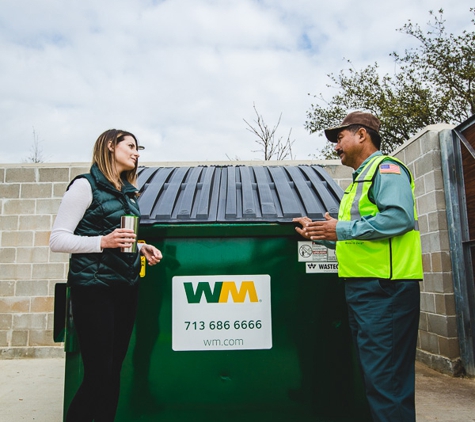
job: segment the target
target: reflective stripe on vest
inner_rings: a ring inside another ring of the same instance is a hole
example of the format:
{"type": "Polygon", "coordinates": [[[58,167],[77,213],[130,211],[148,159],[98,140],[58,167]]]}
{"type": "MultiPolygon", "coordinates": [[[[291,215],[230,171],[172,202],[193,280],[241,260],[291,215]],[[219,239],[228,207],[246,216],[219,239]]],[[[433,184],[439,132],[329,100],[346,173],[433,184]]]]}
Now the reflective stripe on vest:
{"type": "MultiPolygon", "coordinates": [[[[420,236],[415,205],[414,182],[411,174],[411,186],[414,203],[414,216],[415,220],[414,229],[402,235],[387,239],[373,240],[347,240],[337,241],[336,250],[339,266],[339,276],[343,278],[371,278],[401,280],[421,280],[423,276],[420,236]]],[[[390,159],[406,167],[401,161],[392,157],[382,156],[376,156],[368,162],[352,184],[346,190],[340,205],[339,214],[339,220],[343,221],[358,220],[365,216],[375,216],[379,211],[377,206],[369,200],[368,194],[376,172],[383,161],[390,159]]]]}

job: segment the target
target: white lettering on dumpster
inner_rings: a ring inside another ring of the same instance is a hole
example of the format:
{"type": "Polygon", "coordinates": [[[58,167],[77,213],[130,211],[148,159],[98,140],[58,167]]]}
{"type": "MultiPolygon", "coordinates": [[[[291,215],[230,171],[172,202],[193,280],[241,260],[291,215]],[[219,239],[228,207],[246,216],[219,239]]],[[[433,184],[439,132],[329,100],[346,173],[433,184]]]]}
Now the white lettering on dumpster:
{"type": "Polygon", "coordinates": [[[172,349],[176,351],[209,350],[235,350],[268,349],[272,348],[272,336],[270,286],[270,275],[220,275],[218,276],[177,276],[172,278],[172,349]],[[229,341],[229,339],[239,339],[239,341],[229,341]]]}

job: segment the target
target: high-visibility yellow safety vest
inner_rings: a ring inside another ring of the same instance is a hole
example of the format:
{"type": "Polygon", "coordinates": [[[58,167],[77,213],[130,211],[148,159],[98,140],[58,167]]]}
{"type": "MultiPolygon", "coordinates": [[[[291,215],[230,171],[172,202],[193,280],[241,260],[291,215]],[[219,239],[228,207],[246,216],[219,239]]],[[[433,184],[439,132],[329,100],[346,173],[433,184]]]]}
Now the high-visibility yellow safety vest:
{"type": "MultiPolygon", "coordinates": [[[[415,224],[413,229],[405,234],[385,239],[371,240],[342,240],[336,242],[336,252],[339,266],[338,277],[347,278],[364,278],[396,280],[422,280],[423,276],[421,245],[414,195],[414,182],[411,174],[411,185],[414,202],[414,212],[415,224]]],[[[376,205],[370,201],[368,194],[375,174],[382,162],[389,159],[398,163],[407,168],[400,160],[386,156],[377,156],[368,162],[352,184],[346,190],[340,205],[338,219],[342,221],[357,220],[364,216],[375,216],[379,211],[376,205]]]]}

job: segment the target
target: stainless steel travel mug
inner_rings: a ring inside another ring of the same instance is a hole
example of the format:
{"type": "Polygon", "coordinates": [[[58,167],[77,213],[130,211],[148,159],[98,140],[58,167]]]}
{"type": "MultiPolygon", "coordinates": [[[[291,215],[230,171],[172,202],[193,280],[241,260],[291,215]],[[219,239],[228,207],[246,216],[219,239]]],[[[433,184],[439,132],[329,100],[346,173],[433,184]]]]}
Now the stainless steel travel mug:
{"type": "MultiPolygon", "coordinates": [[[[121,228],[132,229],[137,236],[138,233],[138,227],[139,219],[137,216],[129,215],[125,215],[121,217],[121,228]]],[[[121,252],[131,253],[135,253],[137,249],[137,238],[134,243],[129,247],[123,248],[121,248],[121,252]]]]}

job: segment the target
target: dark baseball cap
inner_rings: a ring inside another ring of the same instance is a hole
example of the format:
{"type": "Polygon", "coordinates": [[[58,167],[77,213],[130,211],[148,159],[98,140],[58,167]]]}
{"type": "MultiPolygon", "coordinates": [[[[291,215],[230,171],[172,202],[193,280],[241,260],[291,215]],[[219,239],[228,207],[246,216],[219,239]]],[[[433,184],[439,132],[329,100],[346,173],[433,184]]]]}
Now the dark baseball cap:
{"type": "Polygon", "coordinates": [[[330,128],[325,130],[325,135],[330,142],[337,143],[337,136],[340,131],[352,125],[356,124],[364,126],[375,131],[379,133],[380,126],[380,122],[378,118],[373,115],[369,113],[359,111],[355,111],[347,115],[339,126],[330,128]]]}

